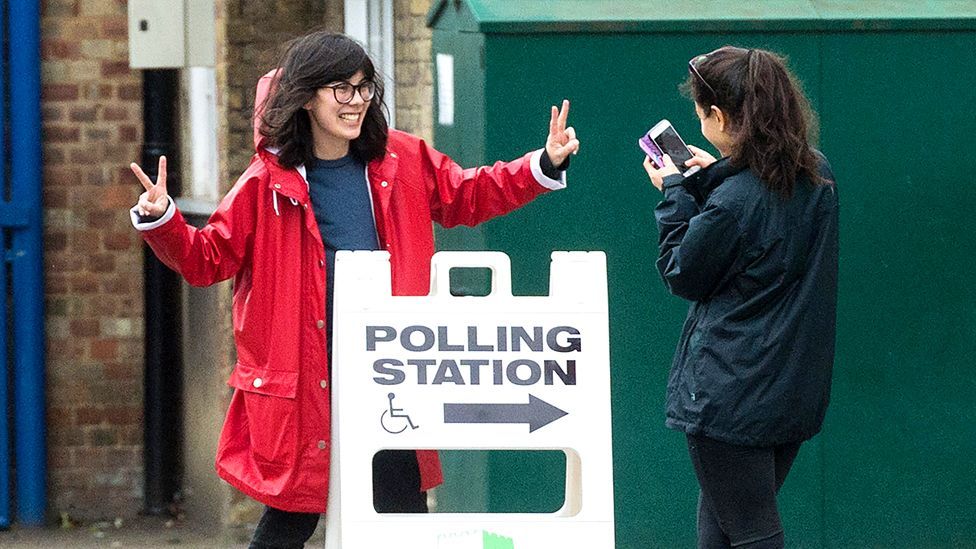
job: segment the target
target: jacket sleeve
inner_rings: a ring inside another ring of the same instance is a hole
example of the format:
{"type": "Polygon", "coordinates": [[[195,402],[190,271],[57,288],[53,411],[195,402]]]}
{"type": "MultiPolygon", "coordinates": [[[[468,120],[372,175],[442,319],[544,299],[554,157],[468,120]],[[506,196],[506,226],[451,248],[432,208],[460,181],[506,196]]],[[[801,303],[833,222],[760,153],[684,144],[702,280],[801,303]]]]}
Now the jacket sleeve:
{"type": "Polygon", "coordinates": [[[505,214],[522,206],[544,192],[565,187],[565,173],[558,179],[552,179],[543,174],[540,164],[542,149],[527,154],[511,162],[497,162],[491,166],[465,169],[443,154],[421,141],[421,155],[422,169],[433,219],[446,228],[461,224],[473,226],[491,218],[505,214]]]}
{"type": "Polygon", "coordinates": [[[255,197],[258,184],[255,178],[243,177],[224,198],[205,226],[200,228],[189,225],[171,199],[169,208],[164,216],[155,222],[143,224],[133,210],[132,215],[133,225],[142,232],[143,237],[162,262],[185,278],[188,283],[194,286],[207,286],[230,278],[236,274],[243,264],[253,242],[253,236],[256,224],[256,204],[255,197]]]}
{"type": "Polygon", "coordinates": [[[723,206],[709,201],[699,207],[694,198],[681,183],[681,176],[670,176],[665,179],[664,200],[654,209],[659,231],[659,254],[656,265],[665,285],[672,294],[693,301],[699,301],[708,298],[731,267],[737,255],[741,232],[735,215],[723,206]]]}

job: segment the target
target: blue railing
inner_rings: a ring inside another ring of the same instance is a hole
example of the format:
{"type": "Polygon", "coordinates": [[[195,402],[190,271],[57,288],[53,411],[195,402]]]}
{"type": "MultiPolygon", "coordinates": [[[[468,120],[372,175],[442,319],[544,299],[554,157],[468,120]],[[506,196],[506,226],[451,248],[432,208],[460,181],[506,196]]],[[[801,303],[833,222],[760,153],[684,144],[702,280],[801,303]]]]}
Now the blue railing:
{"type": "Polygon", "coordinates": [[[44,307],[42,253],[42,159],[40,105],[40,10],[38,0],[0,0],[0,42],[2,46],[3,69],[0,73],[0,88],[3,101],[0,111],[0,224],[3,260],[0,264],[0,293],[3,297],[3,306],[0,310],[0,418],[0,528],[12,523],[11,497],[16,503],[16,518],[21,524],[43,525],[46,506],[46,484],[44,340],[44,307]],[[16,494],[11,494],[11,470],[15,473],[16,494]]]}

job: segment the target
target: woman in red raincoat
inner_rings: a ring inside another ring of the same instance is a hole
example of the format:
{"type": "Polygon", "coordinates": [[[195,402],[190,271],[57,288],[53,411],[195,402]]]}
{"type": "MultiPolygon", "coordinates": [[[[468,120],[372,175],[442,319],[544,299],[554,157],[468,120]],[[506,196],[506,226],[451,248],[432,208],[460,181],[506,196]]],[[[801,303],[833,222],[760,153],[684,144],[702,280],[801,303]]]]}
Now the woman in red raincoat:
{"type": "MultiPolygon", "coordinates": [[[[331,283],[334,254],[338,249],[386,249],[391,255],[393,293],[397,295],[426,295],[429,289],[429,267],[434,248],[432,220],[444,226],[473,225],[518,208],[544,192],[564,187],[567,158],[580,147],[573,128],[566,126],[569,104],[551,108],[549,134],[544,148],[492,166],[464,169],[417,137],[388,128],[383,112],[383,88],[371,60],[359,44],[344,35],[316,31],[292,42],[278,69],[261,78],[256,99],[255,153],[248,168],[222,201],[204,228],[188,225],[166,192],[166,160],[161,158],[155,185],[135,163],[131,167],[145,189],[132,211],[132,221],[159,258],[193,285],[204,286],[234,277],[233,324],[238,359],[228,384],[235,388],[220,438],[215,468],[222,479],[267,506],[251,544],[251,548],[301,547],[311,535],[327,502],[330,440],[331,283]]],[[[374,465],[374,503],[379,512],[427,512],[425,491],[443,481],[436,451],[384,452],[374,465]]]]}

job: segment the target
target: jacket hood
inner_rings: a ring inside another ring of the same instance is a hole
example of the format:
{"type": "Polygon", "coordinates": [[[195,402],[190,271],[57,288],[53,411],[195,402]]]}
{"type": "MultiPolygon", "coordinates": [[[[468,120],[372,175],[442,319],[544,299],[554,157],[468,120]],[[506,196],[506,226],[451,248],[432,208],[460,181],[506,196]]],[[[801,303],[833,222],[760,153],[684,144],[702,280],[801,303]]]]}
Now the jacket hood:
{"type": "Polygon", "coordinates": [[[264,146],[266,139],[260,132],[261,119],[260,117],[263,112],[265,102],[270,93],[275,82],[275,79],[281,69],[273,69],[260,78],[257,84],[254,107],[253,124],[253,138],[256,151],[260,151],[264,146]]]}

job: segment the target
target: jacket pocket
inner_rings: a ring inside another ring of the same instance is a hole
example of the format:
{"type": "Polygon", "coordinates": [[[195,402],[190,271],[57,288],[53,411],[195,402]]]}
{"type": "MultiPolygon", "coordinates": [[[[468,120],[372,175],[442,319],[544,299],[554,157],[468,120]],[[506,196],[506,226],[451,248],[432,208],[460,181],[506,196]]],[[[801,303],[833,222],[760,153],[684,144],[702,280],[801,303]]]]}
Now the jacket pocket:
{"type": "Polygon", "coordinates": [[[294,372],[251,367],[238,362],[235,366],[228,383],[231,387],[250,393],[283,398],[294,399],[296,394],[298,377],[298,372],[294,372]]]}
{"type": "Polygon", "coordinates": [[[247,427],[239,434],[249,438],[252,455],[257,460],[283,467],[293,464],[296,458],[298,436],[298,404],[296,398],[298,373],[250,367],[238,362],[227,384],[242,392],[245,417],[242,423],[247,427]]]}

